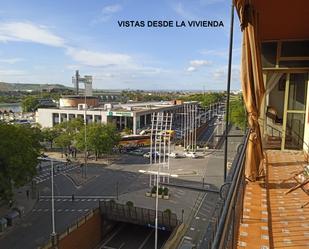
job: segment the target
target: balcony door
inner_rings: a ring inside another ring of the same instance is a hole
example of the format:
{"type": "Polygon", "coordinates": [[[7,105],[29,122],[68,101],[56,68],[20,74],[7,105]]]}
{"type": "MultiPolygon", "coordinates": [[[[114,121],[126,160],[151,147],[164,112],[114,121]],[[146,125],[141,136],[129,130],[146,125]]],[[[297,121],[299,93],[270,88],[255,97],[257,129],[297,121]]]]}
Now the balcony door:
{"type": "Polygon", "coordinates": [[[304,133],[306,110],[307,91],[308,83],[308,73],[288,73],[287,75],[285,89],[284,114],[283,117],[283,127],[281,149],[292,150],[301,150],[303,147],[304,133]]]}

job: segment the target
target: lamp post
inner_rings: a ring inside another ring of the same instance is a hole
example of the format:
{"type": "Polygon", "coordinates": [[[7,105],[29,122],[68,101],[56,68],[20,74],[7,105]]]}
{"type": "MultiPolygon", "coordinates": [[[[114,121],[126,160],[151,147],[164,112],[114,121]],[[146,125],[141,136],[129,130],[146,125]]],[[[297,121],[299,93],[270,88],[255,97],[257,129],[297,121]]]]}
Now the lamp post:
{"type": "Polygon", "coordinates": [[[164,177],[165,176],[169,176],[174,178],[178,178],[178,175],[166,173],[164,172],[160,172],[160,163],[158,163],[158,170],[156,171],[150,171],[140,170],[137,172],[145,174],[156,175],[156,198],[155,221],[155,249],[157,249],[158,229],[158,191],[159,179],[160,175],[164,177]]]}
{"type": "Polygon", "coordinates": [[[51,237],[52,245],[55,246],[56,244],[56,237],[57,235],[55,231],[55,220],[54,203],[54,171],[53,160],[54,159],[50,158],[51,166],[51,206],[52,224],[52,230],[51,237]]]}
{"type": "Polygon", "coordinates": [[[87,178],[87,101],[86,88],[85,88],[84,105],[84,117],[85,115],[84,124],[84,141],[85,145],[84,158],[84,164],[85,178],[87,178]]]}
{"type": "Polygon", "coordinates": [[[156,182],[156,195],[155,212],[155,249],[157,249],[158,233],[158,194],[159,186],[158,188],[159,183],[160,169],[160,163],[158,163],[158,168],[156,182]]]}

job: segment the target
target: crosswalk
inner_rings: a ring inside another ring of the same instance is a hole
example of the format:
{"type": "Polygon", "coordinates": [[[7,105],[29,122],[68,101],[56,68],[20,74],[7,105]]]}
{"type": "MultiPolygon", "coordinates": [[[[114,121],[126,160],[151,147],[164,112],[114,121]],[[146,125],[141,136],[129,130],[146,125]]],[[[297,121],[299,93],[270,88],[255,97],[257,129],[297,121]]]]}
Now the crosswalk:
{"type": "MultiPolygon", "coordinates": [[[[77,213],[83,212],[87,212],[91,210],[91,208],[86,208],[82,209],[78,208],[60,208],[53,210],[58,213],[63,212],[79,212],[77,213]]],[[[33,208],[32,211],[33,213],[44,212],[51,212],[51,209],[47,208],[33,208]]]]}
{"type": "MultiPolygon", "coordinates": [[[[77,165],[70,165],[66,166],[62,165],[61,167],[57,168],[56,167],[54,173],[54,177],[55,177],[62,174],[73,170],[80,167],[77,165]]],[[[44,170],[41,174],[35,177],[34,176],[34,180],[37,184],[49,180],[51,178],[51,174],[50,170],[44,170]]]]}
{"type": "MultiPolygon", "coordinates": [[[[105,201],[108,199],[104,198],[74,198],[74,202],[92,202],[105,201]]],[[[54,201],[57,202],[73,202],[72,199],[73,198],[55,198],[54,201]]],[[[50,202],[51,200],[51,198],[43,198],[38,200],[40,201],[38,202],[50,202]]]]}

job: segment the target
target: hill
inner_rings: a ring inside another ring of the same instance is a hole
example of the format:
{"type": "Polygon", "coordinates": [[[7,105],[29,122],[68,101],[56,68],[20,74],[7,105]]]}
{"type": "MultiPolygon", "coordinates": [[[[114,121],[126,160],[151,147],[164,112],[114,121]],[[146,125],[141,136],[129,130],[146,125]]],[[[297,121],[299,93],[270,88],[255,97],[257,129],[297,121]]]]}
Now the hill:
{"type": "Polygon", "coordinates": [[[59,84],[42,84],[24,83],[10,83],[0,82],[0,92],[19,91],[38,91],[54,89],[71,89],[73,88],[69,87],[59,84]]]}

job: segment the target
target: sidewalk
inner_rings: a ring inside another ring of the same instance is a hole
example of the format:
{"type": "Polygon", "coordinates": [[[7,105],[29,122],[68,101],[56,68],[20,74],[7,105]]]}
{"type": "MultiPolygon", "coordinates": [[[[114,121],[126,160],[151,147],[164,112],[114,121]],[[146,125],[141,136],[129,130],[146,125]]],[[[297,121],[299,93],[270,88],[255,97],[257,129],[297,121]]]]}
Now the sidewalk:
{"type": "MultiPolygon", "coordinates": [[[[16,207],[23,207],[24,209],[24,213],[21,218],[25,216],[30,213],[37,201],[37,200],[36,196],[32,196],[31,191],[31,186],[27,185],[27,186],[22,187],[15,191],[14,192],[14,201],[11,209],[8,204],[2,204],[0,207],[0,218],[3,217],[10,212],[16,207]],[[29,190],[29,200],[27,197],[27,190],[29,190]]],[[[14,227],[8,227],[8,228],[5,233],[0,233],[0,237],[1,236],[9,231],[16,226],[12,226],[14,227]]]]}
{"type": "MultiPolygon", "coordinates": [[[[98,158],[96,161],[95,158],[92,156],[90,156],[87,161],[89,165],[90,164],[107,165],[113,164],[118,158],[119,160],[119,155],[109,155],[107,158],[106,156],[103,158],[98,158]]],[[[66,157],[60,152],[45,152],[43,153],[49,156],[47,157],[53,158],[53,159],[65,162],[66,161],[66,157]]],[[[84,154],[80,153],[78,153],[76,159],[74,158],[69,157],[72,161],[73,163],[77,162],[82,163],[84,163],[84,154]]]]}

